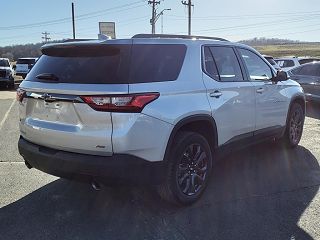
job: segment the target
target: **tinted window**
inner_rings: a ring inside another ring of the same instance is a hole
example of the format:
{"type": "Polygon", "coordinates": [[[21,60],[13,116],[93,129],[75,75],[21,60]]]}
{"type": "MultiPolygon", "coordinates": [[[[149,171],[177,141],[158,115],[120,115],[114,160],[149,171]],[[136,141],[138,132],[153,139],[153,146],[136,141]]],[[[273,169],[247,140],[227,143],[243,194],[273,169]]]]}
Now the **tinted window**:
{"type": "Polygon", "coordinates": [[[248,50],[243,49],[239,49],[242,57],[243,58],[248,70],[250,77],[251,80],[268,80],[272,78],[273,76],[271,68],[267,65],[268,64],[261,59],[258,55],[248,50]]]}
{"type": "Polygon", "coordinates": [[[305,65],[297,68],[291,71],[293,74],[297,75],[301,75],[316,76],[320,76],[320,66],[318,65],[314,65],[310,64],[312,65],[305,65]]]}
{"type": "Polygon", "coordinates": [[[319,61],[319,59],[302,59],[300,61],[299,59],[299,63],[302,65],[303,64],[309,63],[315,61],[319,61]]]}
{"type": "Polygon", "coordinates": [[[215,63],[211,52],[209,48],[210,47],[205,47],[204,50],[204,64],[205,70],[208,75],[214,79],[219,80],[220,80],[220,76],[219,76],[217,68],[215,63]]]}
{"type": "MultiPolygon", "coordinates": [[[[243,80],[243,78],[240,66],[238,60],[234,51],[231,47],[210,47],[210,50],[213,57],[213,59],[212,63],[214,63],[212,66],[213,70],[216,66],[216,70],[218,74],[221,81],[239,81],[243,80]]],[[[214,71],[213,74],[215,74],[214,71]]]]}
{"type": "Polygon", "coordinates": [[[104,47],[99,48],[90,46],[63,48],[52,48],[44,49],[43,53],[49,55],[42,55],[28,75],[27,80],[37,81],[41,81],[36,78],[37,75],[44,73],[50,73],[56,75],[60,82],[67,83],[128,83],[128,69],[131,46],[127,45],[120,46],[104,47]]]}
{"type": "Polygon", "coordinates": [[[276,62],[281,68],[292,67],[294,66],[294,61],[292,60],[275,60],[276,62]]]}
{"type": "Polygon", "coordinates": [[[0,66],[3,67],[9,67],[10,65],[8,61],[6,60],[0,60],[0,66]]]}
{"type": "Polygon", "coordinates": [[[18,59],[16,64],[34,64],[35,63],[35,59],[18,59]]]}
{"type": "Polygon", "coordinates": [[[131,82],[134,83],[152,82],[171,81],[176,80],[178,77],[185,57],[186,49],[186,45],[162,45],[133,45],[132,53],[131,70],[131,82]]]}
{"type": "Polygon", "coordinates": [[[27,81],[43,81],[36,78],[37,75],[44,73],[51,73],[58,77],[59,82],[68,83],[100,84],[107,83],[113,84],[120,83],[138,83],[147,82],[168,81],[175,80],[178,76],[185,56],[186,48],[184,45],[126,45],[118,45],[80,46],[67,48],[65,47],[55,47],[42,50],[45,55],[42,55],[28,75],[27,81]]]}

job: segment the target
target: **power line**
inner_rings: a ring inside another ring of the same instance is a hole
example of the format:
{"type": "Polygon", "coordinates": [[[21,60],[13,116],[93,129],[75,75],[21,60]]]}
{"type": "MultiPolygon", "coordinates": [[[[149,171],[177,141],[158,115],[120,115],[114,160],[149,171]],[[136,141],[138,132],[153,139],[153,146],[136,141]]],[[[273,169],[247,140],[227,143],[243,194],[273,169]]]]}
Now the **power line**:
{"type": "Polygon", "coordinates": [[[42,38],[44,42],[45,43],[46,43],[52,38],[48,37],[50,34],[50,33],[46,31],[41,33],[45,36],[42,36],[42,38]]]}
{"type": "Polygon", "coordinates": [[[242,29],[257,28],[257,27],[259,28],[263,26],[265,26],[277,24],[281,24],[298,22],[305,21],[316,20],[314,19],[309,17],[305,17],[303,18],[297,18],[289,19],[281,21],[277,20],[275,21],[271,21],[259,23],[249,24],[243,25],[239,25],[233,26],[223,27],[208,29],[197,30],[196,32],[202,33],[203,32],[220,31],[224,30],[228,30],[232,29],[233,30],[238,29],[242,29]]]}
{"type": "MultiPolygon", "coordinates": [[[[312,11],[310,12],[305,12],[277,13],[270,13],[256,14],[235,15],[220,15],[208,16],[194,17],[193,15],[192,19],[197,19],[201,20],[206,19],[210,19],[215,20],[221,18],[242,18],[247,17],[260,18],[271,17],[269,18],[278,17],[299,16],[304,15],[302,16],[319,15],[320,13],[320,11],[312,11]]],[[[173,15],[171,14],[166,16],[173,17],[174,17],[178,19],[185,19],[185,16],[179,15],[173,15]]]]}
{"type": "Polygon", "coordinates": [[[182,4],[186,6],[188,6],[188,35],[191,35],[191,8],[195,5],[193,5],[191,0],[188,0],[188,2],[184,1],[181,1],[182,4]]]}
{"type": "MultiPolygon", "coordinates": [[[[141,1],[137,1],[131,3],[125,4],[111,8],[106,9],[88,13],[87,14],[83,14],[76,17],[77,20],[82,20],[100,16],[107,12],[119,12],[129,10],[138,7],[144,6],[144,3],[142,6],[141,1]],[[141,5],[134,7],[132,7],[133,6],[138,4],[139,2],[140,4],[141,5]],[[116,10],[119,9],[118,11],[113,11],[116,10]],[[131,7],[133,8],[127,8],[131,7]],[[124,8],[126,9],[121,9],[124,8]]],[[[0,27],[0,30],[13,30],[29,28],[40,27],[65,23],[69,22],[72,19],[69,17],[65,17],[67,18],[62,18],[48,21],[32,23],[29,24],[17,25],[2,27],[0,27]]]]}

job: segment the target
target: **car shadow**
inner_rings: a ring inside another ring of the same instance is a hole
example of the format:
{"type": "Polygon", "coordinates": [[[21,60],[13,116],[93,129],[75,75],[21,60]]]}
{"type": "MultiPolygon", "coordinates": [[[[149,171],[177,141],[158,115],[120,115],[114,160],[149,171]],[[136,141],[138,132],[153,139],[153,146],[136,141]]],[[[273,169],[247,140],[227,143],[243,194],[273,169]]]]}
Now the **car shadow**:
{"type": "Polygon", "coordinates": [[[307,102],[307,114],[305,114],[309,117],[313,118],[318,119],[320,120],[320,103],[316,102],[307,102]]]}
{"type": "Polygon", "coordinates": [[[279,239],[313,239],[296,224],[318,191],[320,180],[320,168],[316,158],[306,149],[300,146],[295,149],[287,149],[268,142],[252,148],[230,154],[215,164],[213,172],[209,185],[201,199],[195,205],[184,207],[175,207],[160,200],[158,196],[148,189],[132,187],[107,187],[98,192],[92,190],[88,184],[72,182],[60,179],[50,183],[14,202],[0,209],[0,231],[2,240],[11,239],[139,239],[279,239]]]}

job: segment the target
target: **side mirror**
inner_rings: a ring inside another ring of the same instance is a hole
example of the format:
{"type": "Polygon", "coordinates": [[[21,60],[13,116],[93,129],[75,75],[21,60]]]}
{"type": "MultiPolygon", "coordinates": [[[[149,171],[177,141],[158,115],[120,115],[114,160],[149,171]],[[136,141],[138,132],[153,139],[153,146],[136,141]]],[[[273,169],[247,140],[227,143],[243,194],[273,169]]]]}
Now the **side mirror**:
{"type": "Polygon", "coordinates": [[[284,81],[288,80],[288,76],[287,72],[280,70],[276,72],[278,73],[277,74],[275,78],[274,77],[275,82],[284,81]]]}

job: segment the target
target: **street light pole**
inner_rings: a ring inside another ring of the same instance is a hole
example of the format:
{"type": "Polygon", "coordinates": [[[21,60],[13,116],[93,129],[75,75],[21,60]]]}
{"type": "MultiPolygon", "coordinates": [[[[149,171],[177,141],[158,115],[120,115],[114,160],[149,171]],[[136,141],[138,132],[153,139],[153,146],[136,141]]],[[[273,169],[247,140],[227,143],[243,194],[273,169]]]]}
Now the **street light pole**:
{"type": "Polygon", "coordinates": [[[172,9],[167,8],[169,9],[163,9],[160,13],[156,15],[154,21],[154,26],[161,15],[161,33],[163,33],[163,17],[164,11],[169,11],[172,9]]]}

